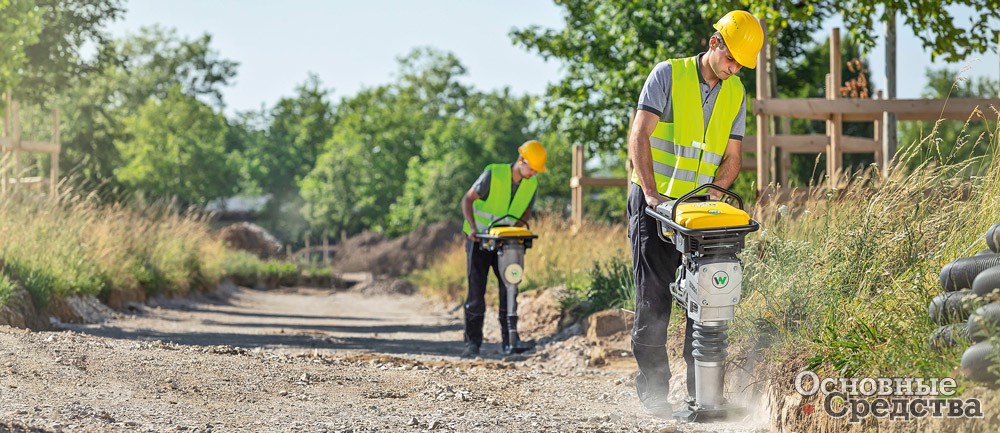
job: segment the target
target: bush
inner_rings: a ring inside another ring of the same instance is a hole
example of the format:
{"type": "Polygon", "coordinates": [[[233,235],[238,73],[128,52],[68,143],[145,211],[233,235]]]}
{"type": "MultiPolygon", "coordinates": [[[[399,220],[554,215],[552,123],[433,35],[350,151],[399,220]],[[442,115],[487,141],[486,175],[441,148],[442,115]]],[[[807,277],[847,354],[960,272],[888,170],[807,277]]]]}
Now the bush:
{"type": "Polygon", "coordinates": [[[224,274],[236,284],[242,286],[249,287],[253,287],[257,284],[258,276],[263,265],[261,260],[254,255],[244,251],[235,251],[227,256],[224,265],[224,274]]]}
{"type": "Polygon", "coordinates": [[[591,303],[592,312],[612,308],[622,308],[634,310],[635,306],[635,280],[631,263],[620,257],[612,257],[603,264],[595,262],[590,274],[590,285],[586,293],[586,300],[591,303]]]}
{"type": "MultiPolygon", "coordinates": [[[[276,260],[262,260],[250,253],[243,251],[237,251],[227,255],[224,266],[224,272],[234,283],[242,286],[251,287],[263,286],[269,288],[276,288],[280,286],[293,286],[299,284],[300,274],[298,265],[291,262],[276,260]]],[[[322,272],[309,267],[306,272],[317,275],[322,272]]]]}

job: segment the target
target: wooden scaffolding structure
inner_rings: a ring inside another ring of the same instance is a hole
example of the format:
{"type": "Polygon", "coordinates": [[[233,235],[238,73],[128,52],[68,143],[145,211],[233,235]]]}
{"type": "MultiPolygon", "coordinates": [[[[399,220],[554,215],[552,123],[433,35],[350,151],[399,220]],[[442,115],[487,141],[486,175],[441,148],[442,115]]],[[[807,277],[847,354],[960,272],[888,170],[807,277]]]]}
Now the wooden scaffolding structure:
{"type": "Polygon", "coordinates": [[[764,65],[768,65],[766,37],[764,48],[760,51],[756,73],[757,94],[753,102],[753,112],[756,116],[757,137],[745,137],[744,143],[756,142],[756,160],[754,165],[757,173],[758,194],[763,194],[766,188],[776,192],[784,188],[790,163],[788,155],[798,153],[826,153],[827,187],[836,188],[844,183],[843,153],[872,153],[882,172],[890,171],[896,154],[896,143],[881,137],[881,123],[893,113],[898,120],[935,121],[939,119],[956,120],[974,120],[969,115],[976,109],[991,106],[1000,107],[1000,98],[906,99],[845,99],[841,97],[841,45],[839,28],[832,28],[830,38],[830,70],[826,80],[826,98],[769,99],[767,71],[764,65]],[[807,135],[774,134],[770,129],[771,117],[822,120],[826,121],[828,133],[807,135]],[[873,122],[875,134],[873,138],[848,136],[843,133],[843,122],[873,122]]]}
{"type": "Polygon", "coordinates": [[[6,108],[3,133],[0,137],[0,190],[0,196],[4,195],[10,190],[26,185],[36,185],[48,183],[49,194],[53,198],[57,197],[59,180],[59,158],[61,151],[59,123],[59,111],[54,108],[51,112],[51,142],[42,142],[22,139],[19,108],[19,104],[9,93],[5,95],[6,108]],[[26,167],[22,167],[22,154],[40,153],[50,155],[50,164],[49,177],[45,178],[41,176],[24,176],[24,171],[26,167]]]}

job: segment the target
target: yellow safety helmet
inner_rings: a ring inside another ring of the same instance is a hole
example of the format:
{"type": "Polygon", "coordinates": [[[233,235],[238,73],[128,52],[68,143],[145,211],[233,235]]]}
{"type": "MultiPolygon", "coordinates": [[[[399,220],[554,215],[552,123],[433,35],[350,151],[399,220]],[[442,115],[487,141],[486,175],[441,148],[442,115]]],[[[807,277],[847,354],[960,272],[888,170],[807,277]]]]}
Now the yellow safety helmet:
{"type": "Polygon", "coordinates": [[[545,171],[545,166],[547,154],[541,142],[534,140],[529,140],[522,144],[518,149],[519,153],[533,170],[540,173],[545,171]]]}
{"type": "Polygon", "coordinates": [[[752,69],[756,67],[758,54],[763,44],[764,34],[759,22],[753,15],[746,11],[736,10],[728,13],[724,16],[713,26],[722,36],[726,45],[736,61],[741,65],[752,69]]]}

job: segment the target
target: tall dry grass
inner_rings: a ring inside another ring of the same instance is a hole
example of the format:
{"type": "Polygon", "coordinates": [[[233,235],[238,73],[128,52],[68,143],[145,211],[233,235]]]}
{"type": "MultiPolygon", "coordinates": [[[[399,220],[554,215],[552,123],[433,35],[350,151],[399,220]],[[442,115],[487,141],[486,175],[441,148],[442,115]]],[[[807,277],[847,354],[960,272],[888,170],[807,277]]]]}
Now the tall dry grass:
{"type": "Polygon", "coordinates": [[[222,276],[227,251],[223,244],[212,236],[205,215],[180,211],[164,203],[135,203],[104,206],[86,196],[70,193],[64,194],[57,202],[25,190],[6,194],[0,204],[0,271],[8,278],[18,282],[30,292],[35,301],[44,305],[52,296],[83,295],[109,296],[115,291],[142,291],[149,295],[162,294],[184,295],[194,289],[215,285],[222,276]]]}

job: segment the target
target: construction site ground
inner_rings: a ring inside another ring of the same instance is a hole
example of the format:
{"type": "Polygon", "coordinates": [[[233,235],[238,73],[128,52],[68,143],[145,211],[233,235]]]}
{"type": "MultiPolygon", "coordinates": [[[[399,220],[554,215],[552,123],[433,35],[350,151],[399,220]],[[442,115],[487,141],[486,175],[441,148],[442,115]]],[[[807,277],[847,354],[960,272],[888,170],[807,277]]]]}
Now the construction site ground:
{"type": "Polygon", "coordinates": [[[355,290],[298,288],[264,291],[225,285],[216,293],[196,298],[157,301],[144,306],[134,305],[130,313],[110,313],[98,323],[56,324],[57,331],[36,332],[0,326],[0,431],[56,432],[61,431],[170,431],[357,432],[380,431],[547,431],[722,432],[767,431],[766,423],[753,416],[731,423],[689,424],[657,419],[642,413],[634,391],[635,365],[621,337],[606,344],[589,340],[578,327],[540,339],[543,344],[533,353],[505,358],[499,352],[496,319],[487,320],[487,342],[479,359],[460,359],[462,335],[461,309],[431,301],[418,294],[368,294],[355,290]]]}

